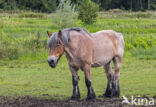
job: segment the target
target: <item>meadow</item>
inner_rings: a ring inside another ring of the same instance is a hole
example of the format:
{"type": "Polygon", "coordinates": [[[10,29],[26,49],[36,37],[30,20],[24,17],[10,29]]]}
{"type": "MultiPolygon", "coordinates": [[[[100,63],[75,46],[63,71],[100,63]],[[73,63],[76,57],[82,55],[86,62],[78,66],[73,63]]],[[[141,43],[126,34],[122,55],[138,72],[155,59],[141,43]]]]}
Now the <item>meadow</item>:
{"type": "MultiPolygon", "coordinates": [[[[64,55],[59,62],[55,69],[51,69],[47,63],[48,49],[46,45],[48,38],[46,31],[53,32],[57,32],[60,28],[53,22],[53,18],[56,14],[49,14],[26,12],[1,12],[0,15],[0,96],[11,97],[22,97],[26,96],[49,99],[63,100],[67,100],[71,96],[72,92],[72,80],[70,70],[69,72],[67,61],[64,55]]],[[[76,20],[76,24],[75,27],[82,27],[86,29],[92,33],[101,30],[111,29],[122,33],[124,37],[126,45],[124,58],[122,64],[120,81],[121,93],[120,98],[124,95],[128,97],[135,96],[156,97],[156,31],[156,12],[125,12],[111,11],[109,12],[100,12],[98,17],[97,22],[92,25],[86,25],[82,24],[80,20],[76,20]]],[[[92,80],[93,86],[97,95],[98,96],[103,94],[106,88],[107,81],[103,67],[99,68],[92,68],[92,80]]],[[[84,81],[84,77],[83,72],[79,71],[80,80],[79,85],[80,86],[81,98],[85,99],[87,92],[84,81]]]]}

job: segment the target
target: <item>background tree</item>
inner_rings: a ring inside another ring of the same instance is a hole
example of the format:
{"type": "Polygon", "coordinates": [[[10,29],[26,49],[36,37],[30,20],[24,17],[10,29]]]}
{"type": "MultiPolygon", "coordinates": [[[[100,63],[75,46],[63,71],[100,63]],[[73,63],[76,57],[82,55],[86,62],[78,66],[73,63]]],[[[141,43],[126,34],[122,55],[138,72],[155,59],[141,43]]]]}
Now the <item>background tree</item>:
{"type": "Polygon", "coordinates": [[[96,17],[99,15],[97,13],[99,9],[99,6],[93,2],[89,0],[82,0],[82,1],[78,3],[80,3],[79,6],[78,13],[78,17],[83,23],[87,24],[91,24],[95,22],[96,21],[96,17]]]}
{"type": "Polygon", "coordinates": [[[150,0],[148,0],[148,8],[150,11],[150,0]]]}
{"type": "Polygon", "coordinates": [[[18,9],[22,10],[20,9],[25,10],[29,10],[45,12],[52,12],[56,10],[56,0],[0,0],[3,2],[0,2],[0,8],[7,10],[14,10],[18,9]]]}
{"type": "MultiPolygon", "coordinates": [[[[61,0],[0,0],[0,9],[9,10],[29,10],[41,12],[55,12],[55,11],[61,0]]],[[[100,6],[100,10],[105,10],[116,9],[116,8],[120,9],[136,11],[143,10],[156,10],[156,0],[89,0],[99,5],[100,6]]],[[[83,1],[83,0],[71,0],[71,4],[79,4],[80,1],[83,1]]],[[[86,0],[86,1],[84,0],[84,2],[88,1],[86,0]]]]}
{"type": "Polygon", "coordinates": [[[60,30],[61,29],[62,29],[70,27],[74,27],[75,25],[75,16],[76,18],[75,14],[76,15],[74,6],[72,4],[71,6],[71,1],[69,0],[61,0],[57,8],[56,12],[56,16],[53,17],[53,20],[54,24],[58,26],[60,30]]]}

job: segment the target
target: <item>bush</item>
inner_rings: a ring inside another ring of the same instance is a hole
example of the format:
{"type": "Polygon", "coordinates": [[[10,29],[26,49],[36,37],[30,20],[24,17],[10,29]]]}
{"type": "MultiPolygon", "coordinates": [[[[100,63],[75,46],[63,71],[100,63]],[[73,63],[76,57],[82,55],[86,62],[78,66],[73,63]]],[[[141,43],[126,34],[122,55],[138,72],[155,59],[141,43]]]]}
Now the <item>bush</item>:
{"type": "Polygon", "coordinates": [[[0,1],[0,8],[1,8],[5,10],[18,10],[18,9],[22,10],[20,9],[25,10],[31,10],[35,11],[33,10],[40,12],[40,11],[43,12],[51,12],[55,11],[56,7],[56,0],[4,0],[0,1]]]}
{"type": "Polygon", "coordinates": [[[130,36],[125,36],[124,38],[125,42],[125,46],[127,50],[130,50],[135,48],[139,48],[148,49],[153,47],[156,46],[156,40],[155,36],[151,35],[153,36],[149,35],[145,36],[141,35],[128,35],[130,36]]]}
{"type": "Polygon", "coordinates": [[[17,4],[16,0],[10,0],[6,1],[4,0],[1,2],[4,10],[16,10],[17,8],[17,4]]]}
{"type": "Polygon", "coordinates": [[[83,23],[88,24],[93,24],[96,20],[97,15],[98,17],[98,13],[97,13],[99,9],[99,6],[90,0],[82,0],[80,3],[79,7],[78,11],[79,9],[78,13],[78,17],[83,23]]]}
{"type": "Polygon", "coordinates": [[[68,28],[66,27],[71,27],[75,26],[75,17],[76,13],[75,15],[75,10],[73,6],[71,5],[69,0],[65,1],[66,0],[61,0],[58,7],[56,11],[56,16],[54,16],[53,20],[54,24],[55,24],[61,29],[68,28]]]}
{"type": "Polygon", "coordinates": [[[15,40],[10,40],[12,39],[8,36],[2,37],[2,35],[0,35],[0,59],[4,58],[5,57],[9,58],[10,60],[17,59],[18,58],[19,50],[19,49],[17,41],[15,40]],[[17,44],[15,44],[16,42],[17,44]]]}
{"type": "Polygon", "coordinates": [[[30,51],[36,51],[43,48],[46,48],[47,44],[47,38],[43,37],[45,38],[41,38],[40,34],[38,31],[37,35],[31,35],[31,37],[28,37],[20,40],[24,42],[20,44],[22,45],[24,49],[26,49],[30,51]]]}
{"type": "Polygon", "coordinates": [[[0,35],[0,60],[3,59],[8,59],[12,60],[20,58],[19,57],[29,53],[36,53],[40,51],[41,50],[45,50],[46,47],[47,49],[47,37],[41,37],[39,32],[38,31],[37,35],[32,35],[28,37],[22,38],[17,38],[5,35],[0,35]]]}
{"type": "Polygon", "coordinates": [[[144,12],[146,13],[141,12],[137,12],[139,13],[136,13],[136,17],[139,18],[148,18],[152,16],[152,14],[150,13],[144,12]]]}

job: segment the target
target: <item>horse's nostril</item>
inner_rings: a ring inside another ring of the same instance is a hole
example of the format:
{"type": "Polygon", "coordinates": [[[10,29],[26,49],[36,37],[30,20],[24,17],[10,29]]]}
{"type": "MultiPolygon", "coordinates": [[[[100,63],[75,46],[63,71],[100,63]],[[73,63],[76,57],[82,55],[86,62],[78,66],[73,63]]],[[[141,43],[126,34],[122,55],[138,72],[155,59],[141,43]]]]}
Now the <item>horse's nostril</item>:
{"type": "Polygon", "coordinates": [[[53,64],[54,62],[54,60],[48,60],[46,61],[50,64],[53,64]]]}
{"type": "Polygon", "coordinates": [[[54,63],[54,60],[51,60],[51,63],[54,63]]]}

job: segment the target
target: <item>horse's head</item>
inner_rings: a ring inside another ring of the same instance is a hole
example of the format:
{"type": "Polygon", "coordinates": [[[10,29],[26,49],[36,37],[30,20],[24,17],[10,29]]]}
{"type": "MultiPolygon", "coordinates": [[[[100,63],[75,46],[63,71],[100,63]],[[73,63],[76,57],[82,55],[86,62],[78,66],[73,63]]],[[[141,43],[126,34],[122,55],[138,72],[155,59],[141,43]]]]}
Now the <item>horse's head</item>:
{"type": "Polygon", "coordinates": [[[64,46],[62,42],[62,33],[60,30],[59,32],[52,35],[51,33],[47,32],[48,35],[50,39],[48,43],[48,46],[50,50],[49,53],[48,60],[47,60],[49,64],[52,68],[55,68],[57,64],[57,63],[62,55],[63,55],[64,51],[64,46]]]}

